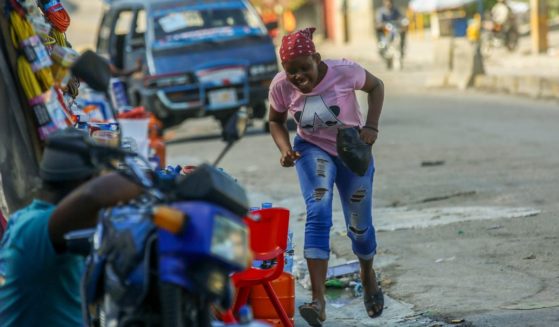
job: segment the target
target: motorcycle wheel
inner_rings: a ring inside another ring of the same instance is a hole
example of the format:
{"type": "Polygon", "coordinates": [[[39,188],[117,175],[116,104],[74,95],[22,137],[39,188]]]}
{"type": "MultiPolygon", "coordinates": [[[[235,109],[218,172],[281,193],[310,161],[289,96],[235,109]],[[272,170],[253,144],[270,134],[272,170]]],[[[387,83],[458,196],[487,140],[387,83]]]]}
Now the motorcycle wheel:
{"type": "Polygon", "coordinates": [[[387,69],[390,70],[393,68],[393,58],[391,57],[389,58],[385,58],[385,61],[387,69]]]}
{"type": "Polygon", "coordinates": [[[395,70],[400,71],[403,69],[403,59],[400,51],[397,51],[397,54],[392,58],[393,63],[392,65],[395,70]]]}
{"type": "Polygon", "coordinates": [[[481,45],[480,50],[483,57],[485,58],[489,57],[492,51],[492,44],[493,40],[492,37],[489,33],[483,33],[481,37],[481,45]]]}
{"type": "Polygon", "coordinates": [[[511,52],[515,51],[517,49],[519,40],[519,36],[518,31],[514,30],[516,29],[511,29],[507,34],[506,38],[507,40],[506,45],[507,49],[511,52]]]}
{"type": "Polygon", "coordinates": [[[162,282],[159,284],[161,305],[162,327],[180,327],[184,326],[197,327],[211,327],[211,314],[207,304],[203,303],[197,296],[191,294],[178,285],[162,282]]]}

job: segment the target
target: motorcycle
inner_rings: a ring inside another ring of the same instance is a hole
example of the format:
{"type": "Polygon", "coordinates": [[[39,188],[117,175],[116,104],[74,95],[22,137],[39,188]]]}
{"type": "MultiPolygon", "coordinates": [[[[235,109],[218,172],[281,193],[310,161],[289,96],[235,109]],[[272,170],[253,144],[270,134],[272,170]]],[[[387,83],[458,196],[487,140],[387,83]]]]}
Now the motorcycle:
{"type": "Polygon", "coordinates": [[[483,24],[483,30],[481,36],[481,47],[482,55],[489,56],[493,51],[493,49],[505,47],[509,52],[515,51],[518,47],[519,39],[520,35],[517,27],[515,23],[507,24],[508,25],[497,24],[491,21],[488,21],[483,24]]]}
{"type": "Polygon", "coordinates": [[[392,69],[401,70],[403,67],[403,56],[402,37],[402,33],[407,26],[407,20],[404,19],[399,21],[391,21],[384,23],[384,29],[378,45],[381,55],[388,69],[392,69]]]}
{"type": "MultiPolygon", "coordinates": [[[[248,241],[248,229],[243,220],[249,209],[247,193],[235,180],[215,167],[221,158],[242,135],[246,127],[247,115],[240,111],[230,119],[222,135],[227,144],[213,165],[204,164],[185,176],[171,172],[157,174],[149,168],[149,163],[137,153],[88,141],[87,151],[59,139],[49,145],[60,150],[79,152],[92,159],[96,165],[117,171],[144,188],[145,194],[134,201],[103,210],[96,228],[68,233],[65,237],[70,253],[87,255],[86,266],[81,286],[84,323],[88,326],[160,326],[165,327],[185,326],[202,327],[223,325],[212,318],[214,308],[227,309],[232,305],[233,290],[229,278],[231,273],[245,270],[252,262],[248,241]]],[[[249,326],[266,326],[246,318],[249,326]]],[[[90,67],[101,62],[86,62],[90,67]]]]}

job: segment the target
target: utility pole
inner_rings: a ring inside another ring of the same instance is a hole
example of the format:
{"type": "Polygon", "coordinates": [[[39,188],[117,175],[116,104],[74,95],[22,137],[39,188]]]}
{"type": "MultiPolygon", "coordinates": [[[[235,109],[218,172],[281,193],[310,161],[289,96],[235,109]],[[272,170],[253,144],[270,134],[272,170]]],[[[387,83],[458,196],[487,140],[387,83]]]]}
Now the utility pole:
{"type": "Polygon", "coordinates": [[[532,53],[535,54],[545,53],[548,48],[548,26],[547,7],[546,0],[530,0],[531,18],[531,27],[532,49],[532,53]]]}
{"type": "Polygon", "coordinates": [[[350,37],[349,16],[349,7],[348,0],[343,0],[342,7],[343,24],[344,34],[344,43],[349,43],[350,41],[350,37]]]}

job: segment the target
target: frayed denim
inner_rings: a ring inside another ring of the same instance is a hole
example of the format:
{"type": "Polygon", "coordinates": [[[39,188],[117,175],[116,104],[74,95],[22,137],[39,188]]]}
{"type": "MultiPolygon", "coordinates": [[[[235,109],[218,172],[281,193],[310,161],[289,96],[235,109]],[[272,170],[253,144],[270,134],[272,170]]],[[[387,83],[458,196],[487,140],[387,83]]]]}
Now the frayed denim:
{"type": "Polygon", "coordinates": [[[302,193],[306,204],[307,214],[305,229],[304,258],[309,259],[329,259],[330,251],[330,245],[329,238],[332,225],[332,205],[334,184],[336,184],[341,200],[348,235],[352,242],[352,248],[355,255],[360,259],[369,260],[375,256],[377,247],[374,227],[372,223],[372,208],[373,178],[375,170],[373,159],[367,172],[364,176],[358,176],[345,166],[339,158],[328,153],[317,146],[296,136],[294,143],[294,150],[300,153],[301,157],[296,161],[296,168],[302,193]]]}

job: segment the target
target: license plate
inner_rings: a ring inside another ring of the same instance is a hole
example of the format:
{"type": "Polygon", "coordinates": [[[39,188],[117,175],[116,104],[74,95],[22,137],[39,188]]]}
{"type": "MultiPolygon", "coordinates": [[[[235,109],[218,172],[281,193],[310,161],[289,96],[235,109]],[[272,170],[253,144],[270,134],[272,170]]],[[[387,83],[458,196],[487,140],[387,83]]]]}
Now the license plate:
{"type": "Polygon", "coordinates": [[[231,88],[229,89],[224,89],[212,91],[209,92],[209,101],[210,105],[214,106],[215,105],[220,106],[231,105],[235,105],[237,102],[237,94],[235,89],[231,88]]]}

